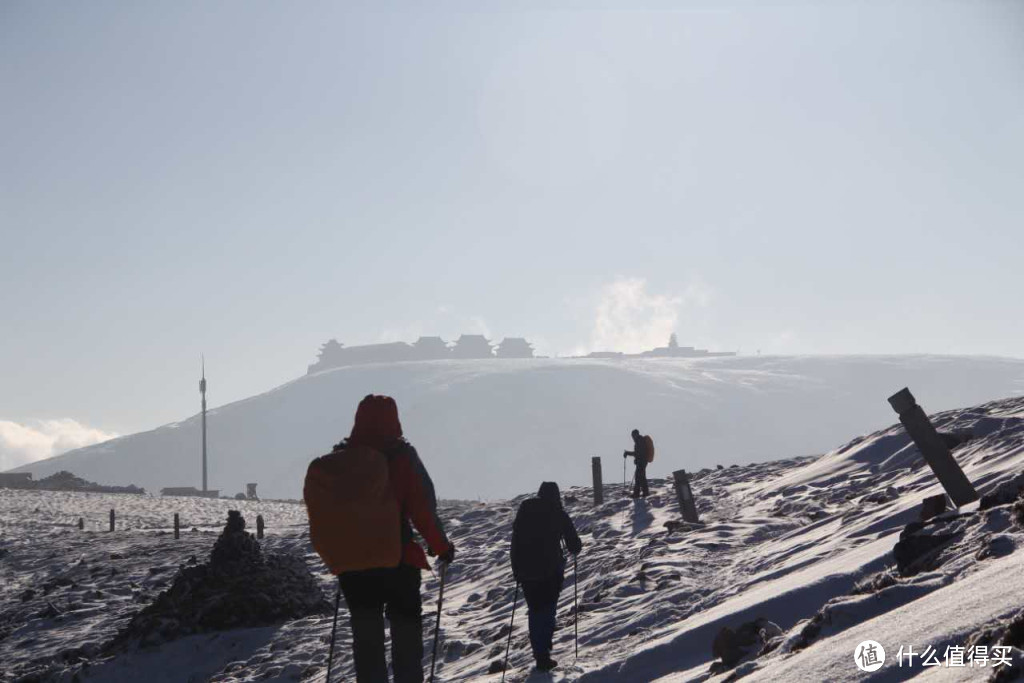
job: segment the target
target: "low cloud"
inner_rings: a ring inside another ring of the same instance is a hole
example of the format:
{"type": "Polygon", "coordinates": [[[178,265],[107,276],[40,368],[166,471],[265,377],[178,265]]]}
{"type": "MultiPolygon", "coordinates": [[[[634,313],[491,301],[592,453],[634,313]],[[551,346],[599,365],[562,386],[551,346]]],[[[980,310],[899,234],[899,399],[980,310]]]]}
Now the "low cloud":
{"type": "Polygon", "coordinates": [[[682,310],[691,307],[707,307],[711,298],[711,290],[700,281],[693,281],[683,292],[672,294],[656,294],[648,291],[646,279],[638,278],[619,278],[601,289],[596,309],[589,347],[579,351],[617,351],[632,353],[666,345],[670,336],[677,328],[682,310]]]}
{"type": "Polygon", "coordinates": [[[67,451],[101,442],[117,437],[117,433],[109,433],[80,423],[73,418],[37,420],[24,423],[0,420],[0,471],[11,469],[63,453],[67,451]]]}

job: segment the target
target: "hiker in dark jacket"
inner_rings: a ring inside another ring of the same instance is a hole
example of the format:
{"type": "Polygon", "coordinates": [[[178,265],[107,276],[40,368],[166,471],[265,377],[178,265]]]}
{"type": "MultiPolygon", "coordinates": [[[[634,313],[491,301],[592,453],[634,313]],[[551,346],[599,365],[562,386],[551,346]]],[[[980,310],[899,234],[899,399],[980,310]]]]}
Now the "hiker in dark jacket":
{"type": "Polygon", "coordinates": [[[634,451],[624,451],[623,457],[633,457],[635,465],[634,484],[634,489],[632,494],[632,498],[647,497],[649,494],[646,470],[649,460],[649,456],[647,444],[645,437],[641,435],[638,429],[633,429],[631,433],[634,444],[634,451]]]}
{"type": "Polygon", "coordinates": [[[538,669],[546,671],[555,667],[556,663],[550,656],[556,622],[556,611],[558,599],[563,584],[566,560],[562,547],[562,541],[571,554],[576,555],[580,552],[582,545],[572,521],[563,508],[558,485],[553,482],[543,482],[536,497],[523,501],[518,510],[514,523],[511,545],[511,561],[514,577],[521,586],[528,606],[529,633],[532,650],[538,669]]]}
{"type": "Polygon", "coordinates": [[[356,680],[360,683],[388,683],[383,616],[388,616],[392,642],[392,666],[395,683],[421,683],[423,679],[422,661],[423,653],[422,605],[420,591],[422,569],[430,569],[424,551],[413,538],[414,525],[433,553],[450,563],[454,558],[454,546],[448,539],[437,513],[437,505],[433,484],[414,447],[403,438],[395,402],[391,397],[369,395],[358,406],[351,435],[334,450],[368,446],[387,455],[390,484],[400,511],[401,525],[401,560],[398,566],[344,572],[339,575],[340,585],[350,612],[356,680]]]}

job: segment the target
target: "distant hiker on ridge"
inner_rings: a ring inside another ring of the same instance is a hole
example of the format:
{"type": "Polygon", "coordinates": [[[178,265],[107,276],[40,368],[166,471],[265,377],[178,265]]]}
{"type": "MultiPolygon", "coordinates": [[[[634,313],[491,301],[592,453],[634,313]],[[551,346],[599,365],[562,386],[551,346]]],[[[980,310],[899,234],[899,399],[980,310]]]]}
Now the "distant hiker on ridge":
{"type": "Polygon", "coordinates": [[[448,564],[454,559],[455,547],[448,539],[436,511],[437,506],[433,485],[415,449],[403,437],[395,402],[391,397],[368,395],[359,403],[350,437],[335,446],[332,452],[311,462],[306,476],[304,494],[309,516],[311,542],[331,571],[337,575],[350,612],[356,680],[360,683],[377,683],[389,681],[385,655],[384,612],[389,619],[392,644],[392,666],[395,683],[422,683],[423,642],[420,570],[430,568],[423,550],[412,538],[412,525],[417,529],[432,551],[448,564]]]}
{"type": "Polygon", "coordinates": [[[634,488],[631,498],[647,497],[649,493],[646,472],[647,465],[654,460],[654,450],[653,441],[649,435],[641,435],[638,429],[633,429],[631,433],[634,444],[634,451],[624,451],[623,457],[633,457],[635,465],[634,488]]]}
{"type": "Polygon", "coordinates": [[[583,547],[572,521],[563,508],[557,482],[543,482],[536,497],[521,502],[514,523],[511,544],[511,561],[514,577],[521,586],[528,606],[529,637],[537,668],[546,671],[553,669],[557,664],[550,656],[556,623],[556,611],[558,599],[564,580],[565,558],[562,548],[562,541],[571,554],[577,555],[583,547]]]}

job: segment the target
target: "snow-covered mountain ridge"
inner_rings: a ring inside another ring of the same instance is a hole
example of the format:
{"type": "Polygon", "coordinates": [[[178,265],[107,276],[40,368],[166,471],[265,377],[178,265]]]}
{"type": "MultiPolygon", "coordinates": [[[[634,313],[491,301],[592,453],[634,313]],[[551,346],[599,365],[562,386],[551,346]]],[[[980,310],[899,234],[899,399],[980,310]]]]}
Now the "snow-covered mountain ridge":
{"type": "MultiPolygon", "coordinates": [[[[508,497],[533,488],[541,478],[566,484],[589,484],[590,457],[605,456],[605,481],[616,480],[622,450],[631,446],[629,431],[635,427],[654,436],[658,455],[652,474],[821,453],[849,437],[891,424],[896,418],[885,398],[908,385],[926,410],[933,412],[1024,392],[1024,361],[1000,358],[919,356],[749,357],[693,359],[646,359],[615,361],[584,359],[514,359],[425,361],[345,367],[303,377],[265,393],[211,410],[209,417],[209,486],[231,496],[256,481],[263,497],[299,498],[306,464],[348,433],[357,402],[369,392],[395,396],[406,433],[427,463],[441,497],[466,499],[508,497]]],[[[164,427],[115,439],[20,468],[39,478],[62,469],[103,484],[136,484],[155,494],[163,487],[200,485],[200,419],[196,416],[164,427]]],[[[216,376],[210,378],[211,392],[217,392],[216,376]]]]}
{"type": "MultiPolygon", "coordinates": [[[[573,661],[573,572],[569,571],[562,597],[554,656],[563,664],[555,675],[532,675],[521,595],[513,629],[509,680],[687,681],[736,679],[802,681],[903,680],[919,676],[949,680],[984,680],[995,668],[897,666],[894,657],[901,644],[920,651],[984,642],[985,633],[1024,609],[1024,531],[1009,504],[949,511],[914,534],[929,550],[897,572],[893,549],[907,525],[917,519],[921,500],[942,490],[899,425],[858,438],[819,458],[800,458],[697,472],[693,483],[702,525],[679,525],[675,499],[667,480],[656,480],[647,501],[628,501],[618,486],[606,486],[606,504],[595,508],[588,487],[566,490],[566,505],[581,532],[584,548],[579,560],[579,660],[573,661]],[[778,635],[760,657],[756,649],[724,672],[713,668],[712,643],[723,627],[735,629],[760,617],[780,627],[778,635]],[[885,665],[870,676],[856,668],[853,651],[867,638],[881,642],[889,656],[885,665]]],[[[178,566],[208,553],[214,537],[201,530],[220,526],[229,506],[269,520],[265,549],[301,555],[320,577],[326,596],[333,593],[331,580],[307,544],[303,506],[277,503],[0,490],[0,615],[0,656],[7,680],[68,680],[75,670],[83,681],[130,681],[144,671],[150,681],[322,680],[330,618],[312,617],[272,627],[193,636],[104,661],[100,647],[169,581],[178,566]],[[188,532],[177,542],[167,534],[173,512],[180,512],[188,532]],[[129,530],[104,533],[110,506],[129,530]],[[71,526],[80,515],[87,519],[84,533],[71,526]]],[[[520,498],[498,503],[450,502],[441,511],[459,551],[448,578],[442,612],[440,681],[498,681],[501,674],[487,674],[503,656],[514,592],[507,556],[511,519],[520,498]]],[[[1024,397],[933,415],[939,429],[971,432],[974,438],[955,451],[956,459],[984,496],[1024,472],[1024,397]]],[[[432,625],[438,578],[424,575],[425,622],[432,625]]],[[[347,624],[339,628],[341,680],[351,680],[347,624]]]]}

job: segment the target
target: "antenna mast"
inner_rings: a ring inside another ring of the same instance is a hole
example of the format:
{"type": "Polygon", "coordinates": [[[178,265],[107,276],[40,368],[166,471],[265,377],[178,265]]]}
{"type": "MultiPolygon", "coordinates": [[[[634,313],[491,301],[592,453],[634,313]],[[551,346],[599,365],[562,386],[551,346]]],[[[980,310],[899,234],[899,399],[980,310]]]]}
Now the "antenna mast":
{"type": "Polygon", "coordinates": [[[207,438],[206,413],[207,408],[206,395],[205,360],[201,354],[201,378],[199,386],[201,395],[202,419],[202,492],[207,493],[207,438]]]}

